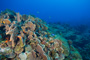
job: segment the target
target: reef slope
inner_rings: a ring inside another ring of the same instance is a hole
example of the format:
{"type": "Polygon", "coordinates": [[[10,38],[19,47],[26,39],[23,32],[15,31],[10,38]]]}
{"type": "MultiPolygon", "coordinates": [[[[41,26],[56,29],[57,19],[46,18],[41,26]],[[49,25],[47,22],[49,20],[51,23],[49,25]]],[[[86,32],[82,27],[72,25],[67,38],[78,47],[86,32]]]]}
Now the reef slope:
{"type": "MultiPolygon", "coordinates": [[[[8,9],[6,9],[6,10],[0,13],[0,60],[11,60],[9,59],[14,60],[82,60],[82,58],[78,51],[77,50],[70,42],[69,40],[69,42],[64,38],[60,36],[62,35],[56,35],[52,34],[52,32],[47,28],[50,28],[44,21],[39,18],[31,16],[32,15],[20,15],[19,13],[15,13],[15,12],[8,9]]],[[[51,30],[53,30],[52,28],[51,30]]]]}

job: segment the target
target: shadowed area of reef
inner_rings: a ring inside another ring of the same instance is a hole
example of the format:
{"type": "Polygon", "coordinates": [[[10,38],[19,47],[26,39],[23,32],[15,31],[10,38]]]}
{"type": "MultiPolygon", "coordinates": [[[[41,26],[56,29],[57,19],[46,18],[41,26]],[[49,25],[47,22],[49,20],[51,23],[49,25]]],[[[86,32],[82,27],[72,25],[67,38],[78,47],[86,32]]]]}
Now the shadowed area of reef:
{"type": "Polygon", "coordinates": [[[86,25],[72,26],[68,25],[70,24],[55,23],[50,23],[47,25],[51,28],[49,28],[50,31],[51,29],[53,33],[53,34],[57,35],[56,34],[60,35],[65,38],[72,44],[73,44],[76,49],[77,47],[77,49],[80,53],[83,59],[84,60],[90,60],[90,27],[89,27],[86,25]],[[52,29],[53,29],[54,30],[52,30],[52,29]]]}

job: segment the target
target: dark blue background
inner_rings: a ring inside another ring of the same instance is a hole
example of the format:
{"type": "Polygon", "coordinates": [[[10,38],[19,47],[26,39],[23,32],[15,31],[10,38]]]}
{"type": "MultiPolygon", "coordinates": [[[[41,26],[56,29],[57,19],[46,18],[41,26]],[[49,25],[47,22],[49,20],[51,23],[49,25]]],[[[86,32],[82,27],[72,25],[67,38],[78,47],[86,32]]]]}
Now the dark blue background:
{"type": "Polygon", "coordinates": [[[20,12],[20,14],[32,14],[38,17],[39,17],[47,22],[63,22],[68,23],[72,25],[85,24],[89,25],[90,23],[90,0],[0,0],[0,11],[2,11],[6,9],[7,8],[15,11],[16,12],[20,12]]]}

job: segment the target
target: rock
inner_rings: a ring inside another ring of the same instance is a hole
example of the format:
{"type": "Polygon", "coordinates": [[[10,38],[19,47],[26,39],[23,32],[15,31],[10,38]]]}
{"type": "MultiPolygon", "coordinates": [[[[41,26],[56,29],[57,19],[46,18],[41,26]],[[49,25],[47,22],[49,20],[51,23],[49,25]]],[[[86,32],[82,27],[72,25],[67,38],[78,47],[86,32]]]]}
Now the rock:
{"type": "Polygon", "coordinates": [[[27,55],[24,53],[20,53],[19,56],[21,60],[26,60],[27,59],[27,55]]]}

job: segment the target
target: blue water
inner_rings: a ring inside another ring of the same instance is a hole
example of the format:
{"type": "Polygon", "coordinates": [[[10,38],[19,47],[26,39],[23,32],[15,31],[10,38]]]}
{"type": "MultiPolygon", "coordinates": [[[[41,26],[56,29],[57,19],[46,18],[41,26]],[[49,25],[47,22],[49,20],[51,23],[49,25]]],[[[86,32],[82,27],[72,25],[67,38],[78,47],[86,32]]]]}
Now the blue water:
{"type": "Polygon", "coordinates": [[[90,0],[0,0],[0,12],[4,11],[5,9],[9,9],[15,11],[15,12],[19,12],[21,14],[25,14],[29,15],[30,14],[40,18],[48,23],[67,23],[67,24],[51,24],[50,26],[54,28],[56,28],[54,29],[50,29],[54,31],[53,35],[52,33],[51,36],[55,36],[55,34],[54,33],[57,33],[63,32],[64,35],[65,35],[64,33],[66,33],[70,31],[74,32],[74,35],[72,32],[72,35],[70,37],[66,36],[69,41],[70,38],[73,42],[73,45],[78,49],[84,60],[88,59],[89,60],[90,60],[90,51],[89,53],[90,47],[90,28],[88,29],[87,25],[88,26],[90,27],[90,0]],[[67,25],[68,23],[70,26],[76,26],[72,28],[67,25]],[[79,39],[74,37],[79,36],[81,38],[79,39]],[[55,29],[57,30],[55,32],[55,29]],[[62,29],[59,28],[64,28],[62,29]],[[78,43],[77,41],[78,39],[78,43]]]}
{"type": "Polygon", "coordinates": [[[67,23],[73,25],[85,24],[89,26],[90,20],[90,0],[0,0],[0,11],[2,11],[6,9],[7,8],[15,11],[16,12],[20,12],[20,14],[31,14],[37,16],[35,17],[39,17],[47,22],[62,22],[67,23]]]}

